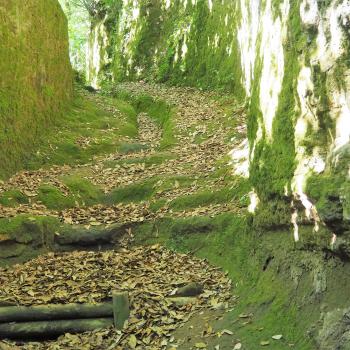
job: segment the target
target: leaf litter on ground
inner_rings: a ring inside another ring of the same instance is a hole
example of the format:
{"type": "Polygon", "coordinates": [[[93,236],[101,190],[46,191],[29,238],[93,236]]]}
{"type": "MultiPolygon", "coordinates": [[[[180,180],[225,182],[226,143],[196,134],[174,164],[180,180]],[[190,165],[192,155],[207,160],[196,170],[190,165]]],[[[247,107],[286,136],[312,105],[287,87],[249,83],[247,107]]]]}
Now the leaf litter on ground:
{"type": "MultiPolygon", "coordinates": [[[[172,342],[172,332],[190,319],[190,317],[201,310],[211,308],[211,299],[227,304],[231,299],[231,282],[221,270],[211,266],[205,261],[189,255],[176,253],[158,245],[118,251],[94,252],[51,253],[37,258],[25,264],[0,269],[0,301],[14,303],[18,305],[33,305],[75,303],[94,303],[109,300],[112,290],[129,291],[131,303],[131,314],[126,328],[122,331],[111,328],[76,335],[66,334],[54,341],[41,343],[9,343],[15,348],[28,350],[101,349],[121,350],[132,349],[166,349],[172,342]],[[192,282],[200,284],[205,288],[193,303],[193,297],[188,304],[177,304],[171,297],[173,290],[192,282]]],[[[6,348],[6,343],[0,343],[0,347],[6,348]]]]}
{"type": "MultiPolygon", "coordinates": [[[[105,167],[106,162],[115,160],[119,161],[149,156],[157,154],[162,134],[158,125],[146,113],[139,113],[138,118],[139,134],[131,140],[150,147],[134,153],[125,153],[116,152],[95,157],[90,163],[72,166],[53,166],[48,169],[41,169],[34,171],[21,171],[5,182],[0,183],[0,194],[8,190],[17,189],[29,198],[29,204],[21,204],[14,208],[10,208],[0,205],[0,217],[12,217],[20,214],[47,215],[55,217],[60,217],[62,221],[73,224],[78,223],[87,224],[86,220],[79,220],[85,209],[78,206],[67,212],[61,214],[56,211],[46,209],[44,205],[33,200],[38,194],[39,187],[44,184],[48,184],[57,188],[66,196],[71,192],[63,182],[61,178],[82,170],[86,173],[84,177],[107,193],[116,188],[143,181],[154,177],[175,175],[196,177],[200,173],[202,178],[207,178],[205,185],[195,185],[167,190],[157,194],[157,198],[164,198],[170,201],[182,196],[206,190],[216,190],[225,186],[225,179],[219,182],[210,178],[210,174],[216,169],[217,161],[229,153],[246,133],[246,129],[242,127],[245,118],[244,111],[238,108],[235,119],[243,119],[235,129],[238,141],[227,142],[227,133],[230,131],[218,122],[214,131],[209,131],[208,123],[214,120],[221,120],[224,114],[223,110],[213,98],[215,94],[201,91],[191,88],[172,88],[154,84],[136,83],[124,83],[115,87],[136,96],[147,94],[156,100],[160,99],[175,107],[174,124],[175,137],[178,141],[171,149],[171,153],[176,155],[176,159],[167,159],[163,163],[146,167],[142,164],[118,164],[114,167],[105,167]],[[199,134],[206,135],[206,139],[199,144],[195,142],[194,136],[199,134]]],[[[111,112],[120,118],[121,114],[112,99],[101,95],[86,94],[86,97],[103,109],[111,112]]],[[[216,208],[197,208],[201,215],[214,215],[227,211],[237,212],[241,209],[231,203],[230,208],[224,203],[216,205],[216,208]]],[[[132,210],[130,217],[118,214],[113,206],[95,206],[92,212],[102,211],[101,215],[108,211],[112,212],[113,223],[122,216],[126,222],[132,222],[138,209],[132,210]]],[[[160,210],[159,217],[163,215],[174,215],[166,206],[160,210]]],[[[88,142],[79,138],[76,142],[84,148],[89,146],[88,142]]],[[[196,212],[184,212],[179,215],[196,216],[196,212]]],[[[143,215],[138,215],[135,222],[142,221],[143,215]]],[[[97,223],[105,223],[112,220],[101,219],[97,223]]],[[[90,214],[88,209],[86,215],[90,214]]]]}

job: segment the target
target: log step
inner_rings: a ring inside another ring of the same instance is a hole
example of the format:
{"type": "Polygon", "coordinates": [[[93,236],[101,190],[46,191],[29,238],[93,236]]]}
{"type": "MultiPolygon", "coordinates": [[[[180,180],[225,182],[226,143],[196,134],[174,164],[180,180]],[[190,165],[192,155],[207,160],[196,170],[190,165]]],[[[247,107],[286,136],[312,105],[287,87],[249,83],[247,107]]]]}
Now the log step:
{"type": "Polygon", "coordinates": [[[118,329],[122,329],[129,317],[130,312],[129,297],[127,292],[115,292],[112,293],[112,300],[108,302],[96,304],[77,304],[55,305],[27,306],[10,306],[0,307],[0,339],[19,339],[23,340],[32,339],[52,339],[60,335],[67,333],[80,333],[97,329],[106,328],[113,325],[118,329]]]}
{"type": "Polygon", "coordinates": [[[77,304],[55,305],[31,306],[32,307],[20,306],[14,306],[0,307],[0,323],[11,322],[17,322],[53,320],[63,320],[76,319],[113,317],[113,305],[111,301],[106,303],[94,304],[77,304]]]}
{"type": "Polygon", "coordinates": [[[44,321],[28,322],[16,322],[0,324],[0,338],[25,340],[32,339],[53,339],[63,334],[68,333],[74,334],[99,329],[107,328],[113,325],[113,318],[99,318],[95,319],[87,319],[65,320],[44,321]]]}

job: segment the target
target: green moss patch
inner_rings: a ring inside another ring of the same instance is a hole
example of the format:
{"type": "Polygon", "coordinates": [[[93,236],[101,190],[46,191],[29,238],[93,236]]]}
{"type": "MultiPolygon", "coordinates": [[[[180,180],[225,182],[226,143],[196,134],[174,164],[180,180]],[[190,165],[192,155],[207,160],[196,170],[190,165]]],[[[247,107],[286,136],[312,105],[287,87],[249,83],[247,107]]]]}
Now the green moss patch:
{"type": "Polygon", "coordinates": [[[128,100],[133,106],[138,113],[147,113],[157,124],[162,130],[162,138],[160,144],[160,149],[163,150],[169,148],[177,143],[177,141],[174,135],[174,123],[173,119],[174,111],[173,107],[168,104],[164,101],[160,99],[155,99],[148,95],[133,95],[128,92],[124,90],[120,90],[115,93],[117,98],[122,98],[128,100]]]}
{"type": "Polygon", "coordinates": [[[123,122],[118,133],[122,136],[126,136],[132,138],[136,137],[138,134],[138,128],[137,113],[133,107],[133,106],[128,103],[125,101],[118,99],[115,103],[119,111],[126,117],[126,121],[123,122]]]}
{"type": "Polygon", "coordinates": [[[239,205],[246,206],[247,202],[244,198],[249,188],[249,183],[242,181],[239,186],[233,187],[227,187],[217,191],[204,191],[197,193],[185,196],[179,197],[172,201],[169,205],[173,210],[180,211],[192,208],[203,206],[208,206],[212,204],[216,204],[227,203],[235,201],[239,205]]]}
{"type": "Polygon", "coordinates": [[[97,107],[92,103],[77,96],[71,109],[57,125],[55,129],[47,132],[47,143],[42,145],[35,155],[26,162],[25,167],[31,169],[36,169],[42,166],[59,165],[67,164],[70,165],[86,163],[95,155],[111,152],[116,150],[115,142],[111,136],[106,136],[105,130],[112,126],[112,123],[116,123],[111,116],[97,107]],[[90,143],[85,147],[81,147],[78,141],[82,138],[87,138],[90,143]]]}
{"type": "Polygon", "coordinates": [[[70,192],[78,203],[83,206],[90,206],[96,204],[101,200],[103,195],[102,190],[93,184],[89,180],[76,176],[70,176],[63,179],[64,184],[68,187],[70,192]]]}
{"type": "Polygon", "coordinates": [[[14,207],[20,204],[26,204],[30,201],[28,199],[21,191],[17,190],[11,190],[3,192],[0,196],[0,204],[4,206],[10,207],[14,207]]]}
{"type": "Polygon", "coordinates": [[[61,210],[74,207],[75,205],[75,201],[74,197],[64,195],[61,190],[56,187],[49,185],[43,185],[39,187],[38,192],[37,200],[41,203],[45,205],[48,209],[57,210],[61,210]]]}
{"type": "Polygon", "coordinates": [[[151,179],[144,182],[134,184],[119,188],[107,194],[103,200],[104,203],[109,204],[114,204],[122,202],[126,203],[129,202],[138,202],[142,201],[147,200],[154,194],[155,190],[155,185],[158,179],[151,179]]]}
{"type": "Polygon", "coordinates": [[[120,143],[118,147],[118,152],[124,154],[135,153],[139,152],[143,150],[146,150],[150,147],[146,145],[139,143],[120,143]]]}
{"type": "Polygon", "coordinates": [[[71,108],[60,121],[56,122],[56,126],[53,130],[46,132],[46,143],[41,145],[37,152],[26,160],[24,164],[25,168],[32,169],[37,169],[43,166],[61,165],[65,164],[72,165],[88,163],[96,156],[116,152],[120,142],[120,138],[124,136],[133,137],[137,135],[137,122],[136,113],[132,105],[125,101],[110,99],[110,103],[115,105],[118,110],[120,105],[120,115],[116,116],[109,112],[103,110],[94,103],[77,95],[71,108]]]}
{"type": "Polygon", "coordinates": [[[63,178],[63,183],[68,187],[69,191],[68,195],[65,194],[58,188],[49,184],[40,186],[38,191],[38,195],[35,199],[46,206],[48,209],[57,210],[61,210],[78,206],[90,206],[98,203],[102,200],[103,196],[101,189],[94,185],[89,181],[76,175],[74,176],[68,176],[63,178]]]}
{"type": "Polygon", "coordinates": [[[176,155],[171,153],[158,153],[149,157],[139,158],[133,158],[120,161],[119,160],[115,161],[106,161],[104,165],[105,165],[105,168],[114,168],[115,166],[129,164],[145,164],[146,168],[155,165],[159,165],[167,161],[172,159],[176,159],[176,155]]]}

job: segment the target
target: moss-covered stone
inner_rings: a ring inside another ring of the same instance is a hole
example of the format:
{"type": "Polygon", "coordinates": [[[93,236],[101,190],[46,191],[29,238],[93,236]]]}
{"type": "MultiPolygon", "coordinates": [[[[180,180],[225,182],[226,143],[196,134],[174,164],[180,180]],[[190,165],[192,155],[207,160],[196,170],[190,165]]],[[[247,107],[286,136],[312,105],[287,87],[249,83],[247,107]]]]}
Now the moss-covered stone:
{"type": "Polygon", "coordinates": [[[53,245],[55,232],[59,231],[60,225],[59,220],[55,218],[24,215],[20,215],[13,218],[0,219],[0,266],[16,262],[25,261],[39,254],[52,249],[53,245]]]}

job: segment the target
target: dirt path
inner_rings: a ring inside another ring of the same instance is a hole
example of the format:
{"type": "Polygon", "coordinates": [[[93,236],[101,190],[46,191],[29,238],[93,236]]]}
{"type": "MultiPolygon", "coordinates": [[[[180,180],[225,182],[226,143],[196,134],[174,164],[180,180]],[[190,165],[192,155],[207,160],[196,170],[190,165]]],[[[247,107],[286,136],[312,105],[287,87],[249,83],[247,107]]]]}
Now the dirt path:
{"type": "MultiPolygon", "coordinates": [[[[100,224],[111,224],[115,222],[137,222],[167,216],[183,217],[204,214],[213,215],[228,211],[239,213],[240,209],[234,202],[207,205],[173,213],[167,204],[179,198],[203,191],[214,191],[227,187],[231,169],[228,165],[217,162],[226,156],[232,148],[239,144],[245,136],[245,129],[241,127],[245,120],[239,108],[237,113],[229,118],[235,118],[237,128],[227,127],[227,116],[220,105],[213,98],[213,94],[200,92],[194,89],[178,88],[166,88],[161,86],[130,83],[117,87],[135,95],[146,94],[156,99],[162,99],[175,108],[174,119],[174,135],[177,141],[170,149],[170,157],[160,164],[152,164],[148,167],[142,162],[126,162],[130,160],[144,159],[162,154],[158,149],[162,132],[146,113],[139,113],[138,118],[138,135],[130,140],[134,144],[138,143],[148,147],[139,151],[123,153],[118,152],[94,158],[93,162],[74,167],[68,166],[54,166],[48,169],[20,172],[4,183],[0,183],[0,194],[10,190],[19,190],[30,199],[28,204],[20,204],[14,208],[0,205],[0,217],[10,217],[20,214],[43,215],[58,217],[65,223],[87,225],[92,216],[100,224]],[[105,194],[117,188],[160,177],[190,177],[193,181],[184,185],[175,180],[173,186],[164,190],[160,189],[153,198],[154,200],[165,199],[167,203],[154,213],[149,210],[149,202],[129,205],[107,205],[99,204],[88,207],[77,206],[63,211],[51,210],[37,199],[38,189],[44,184],[53,185],[65,195],[69,195],[69,189],[62,181],[62,177],[81,173],[83,177],[102,189],[105,194]],[[230,143],[227,136],[235,134],[235,141],[230,143]],[[221,170],[222,176],[211,175],[221,170]],[[114,163],[114,167],[108,167],[105,163],[114,163]]],[[[119,116],[117,108],[111,103],[111,98],[95,95],[86,96],[95,103],[119,116]]],[[[77,141],[80,147],[89,147],[88,143],[82,138],[77,141]]]]}
{"type": "MultiPolygon", "coordinates": [[[[42,169],[20,172],[7,181],[0,183],[0,194],[11,203],[12,197],[20,197],[24,201],[9,205],[0,204],[0,219],[24,217],[35,222],[36,217],[52,217],[64,225],[76,228],[107,227],[117,224],[126,224],[154,222],[164,219],[210,217],[227,212],[240,215],[245,210],[240,188],[242,180],[232,175],[228,152],[245,137],[244,118],[241,106],[230,110],[224,97],[187,88],[168,88],[156,85],[133,83],[118,86],[115,93],[118,101],[120,91],[128,94],[130,101],[142,101],[143,95],[166,104],[171,112],[166,122],[160,121],[164,116],[153,116],[152,108],[136,112],[137,133],[119,136],[117,151],[95,155],[83,164],[53,165],[42,169]],[[170,133],[171,143],[163,146],[170,133]]],[[[38,258],[26,264],[0,270],[0,284],[8,286],[0,291],[0,300],[29,305],[35,304],[95,301],[108,297],[114,285],[121,285],[121,289],[131,291],[134,304],[130,324],[123,333],[110,330],[99,331],[77,336],[67,335],[54,342],[28,344],[0,342],[0,350],[19,349],[185,349],[207,348],[230,349],[239,341],[233,338],[223,343],[220,337],[230,335],[228,330],[213,331],[209,318],[220,319],[236,302],[230,291],[230,282],[223,273],[190,255],[176,254],[156,245],[116,252],[52,254],[38,258]],[[177,308],[166,299],[174,288],[189,281],[197,281],[203,284],[204,292],[196,301],[177,308]],[[175,337],[171,334],[182,325],[192,328],[196,334],[190,340],[185,332],[178,330],[175,337]],[[231,347],[217,347],[222,343],[231,347]]],[[[127,119],[112,96],[85,94],[85,98],[110,114],[111,124],[116,117],[121,123],[127,119]]],[[[118,126],[107,125],[105,132],[97,136],[80,135],[74,140],[76,146],[84,152],[103,142],[102,138],[118,130],[118,126]]],[[[0,243],[9,239],[5,232],[0,232],[0,243]]],[[[133,235],[129,229],[125,235],[133,235]]]]}

